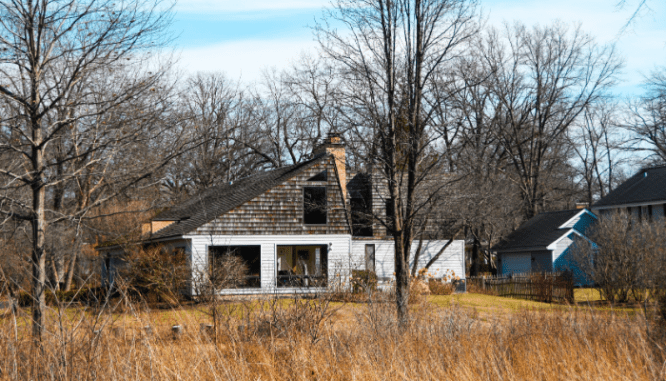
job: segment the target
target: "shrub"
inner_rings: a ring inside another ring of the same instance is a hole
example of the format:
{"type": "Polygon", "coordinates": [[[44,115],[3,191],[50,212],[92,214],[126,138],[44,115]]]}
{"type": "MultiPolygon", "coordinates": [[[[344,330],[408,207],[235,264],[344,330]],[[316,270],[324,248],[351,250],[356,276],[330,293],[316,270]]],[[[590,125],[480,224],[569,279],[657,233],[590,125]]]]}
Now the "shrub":
{"type": "Polygon", "coordinates": [[[440,279],[428,279],[428,286],[432,295],[449,295],[453,293],[455,288],[452,282],[445,282],[440,279]]]}
{"type": "Polygon", "coordinates": [[[376,274],[374,271],[366,270],[352,270],[351,284],[353,293],[358,293],[365,292],[369,290],[375,291],[377,289],[378,279],[376,274]]]}
{"type": "Polygon", "coordinates": [[[123,268],[121,275],[122,281],[118,284],[126,284],[130,289],[130,294],[139,296],[150,302],[164,302],[177,305],[180,293],[189,277],[188,263],[184,252],[180,249],[171,249],[166,247],[156,246],[154,247],[134,247],[126,251],[127,266],[123,268]]]}
{"type": "Polygon", "coordinates": [[[632,295],[638,302],[652,298],[657,299],[659,290],[666,288],[666,244],[666,227],[663,220],[639,221],[624,213],[613,213],[604,216],[591,228],[588,237],[590,241],[579,239],[572,246],[571,255],[585,279],[597,285],[604,299],[610,302],[627,302],[632,295]]]}
{"type": "MultiPolygon", "coordinates": [[[[59,303],[72,303],[95,304],[103,301],[106,297],[107,290],[101,287],[93,287],[89,288],[85,287],[77,290],[63,291],[58,291],[54,292],[50,290],[45,290],[45,296],[46,304],[53,307],[59,303]]],[[[32,303],[32,296],[29,292],[21,291],[18,295],[17,304],[22,307],[29,307],[32,303]]]]}

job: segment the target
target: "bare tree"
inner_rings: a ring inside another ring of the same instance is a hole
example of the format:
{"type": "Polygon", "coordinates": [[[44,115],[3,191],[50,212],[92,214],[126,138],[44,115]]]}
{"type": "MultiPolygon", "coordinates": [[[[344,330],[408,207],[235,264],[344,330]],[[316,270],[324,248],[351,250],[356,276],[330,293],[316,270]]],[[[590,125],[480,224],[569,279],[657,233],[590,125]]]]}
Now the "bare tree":
{"type": "Polygon", "coordinates": [[[474,48],[468,56],[458,62],[451,75],[455,77],[450,86],[443,86],[441,91],[455,94],[448,104],[448,111],[439,124],[446,130],[455,125],[455,135],[447,134],[456,140],[446,144],[452,170],[460,176],[460,180],[450,189],[448,198],[455,200],[447,210],[450,215],[458,221],[460,226],[466,233],[466,238],[472,240],[471,275],[479,274],[481,264],[487,262],[492,266],[493,262],[489,247],[497,240],[516,227],[520,220],[519,191],[509,174],[511,170],[507,152],[495,133],[500,119],[495,107],[494,96],[490,79],[493,74],[493,69],[483,57],[483,39],[476,39],[474,48]]]}
{"type": "Polygon", "coordinates": [[[630,103],[630,112],[629,119],[626,123],[626,127],[633,135],[633,141],[630,149],[634,151],[643,152],[647,151],[649,155],[646,160],[659,163],[666,163],[666,68],[662,68],[652,73],[646,80],[647,93],[640,100],[630,103]]]}
{"type": "Polygon", "coordinates": [[[182,143],[170,124],[147,123],[140,109],[122,106],[142,103],[143,99],[163,89],[162,82],[165,72],[158,66],[155,74],[147,71],[146,66],[152,58],[148,52],[165,41],[163,32],[171,14],[159,1],[141,0],[118,2],[102,0],[72,1],[38,0],[0,2],[0,93],[4,107],[1,122],[3,133],[0,148],[4,154],[13,153],[15,160],[3,162],[0,172],[3,177],[3,214],[16,220],[26,221],[31,225],[33,320],[33,337],[41,341],[44,321],[46,262],[46,237],[51,226],[65,220],[72,221],[84,217],[88,211],[145,179],[168,160],[182,143]],[[87,181],[88,185],[76,189],[90,195],[99,194],[99,183],[107,184],[107,192],[93,200],[84,196],[77,211],[52,210],[47,203],[48,196],[62,183],[75,183],[78,187],[87,181]],[[171,146],[162,146],[158,161],[148,167],[139,164],[144,156],[136,154],[166,140],[171,146]],[[16,198],[14,190],[20,190],[24,196],[16,198]],[[115,169],[112,182],[107,176],[115,169]]]}
{"type": "Polygon", "coordinates": [[[617,102],[601,102],[596,105],[592,105],[586,108],[582,117],[567,134],[570,143],[576,155],[576,168],[584,186],[585,202],[589,208],[593,202],[609,193],[616,184],[617,180],[617,167],[621,164],[622,160],[618,153],[620,146],[618,139],[617,102]]]}
{"type": "Polygon", "coordinates": [[[347,28],[340,32],[328,25],[319,25],[316,29],[323,53],[335,62],[344,81],[344,88],[339,89],[347,112],[347,122],[355,128],[354,134],[362,141],[369,142],[364,153],[373,158],[387,185],[389,206],[393,212],[382,221],[394,239],[395,245],[396,300],[398,321],[404,326],[408,321],[409,263],[410,251],[416,228],[417,216],[429,202],[417,202],[417,194],[427,175],[442,163],[430,151],[437,137],[432,134],[431,121],[434,111],[424,102],[431,78],[438,69],[449,63],[463,52],[462,46],[477,32],[475,2],[459,0],[337,0],[327,14],[327,19],[343,24],[347,28]]]}
{"type": "Polygon", "coordinates": [[[507,28],[503,38],[492,30],[487,37],[487,57],[494,72],[492,77],[495,108],[499,119],[495,133],[508,154],[510,163],[514,168],[524,201],[525,218],[533,217],[547,203],[548,193],[543,180],[558,173],[547,170],[559,161],[566,161],[567,146],[564,142],[564,134],[581,115],[587,107],[601,100],[607,89],[614,84],[616,74],[621,66],[612,46],[598,46],[590,36],[582,32],[579,27],[572,29],[562,24],[558,23],[548,26],[529,29],[519,24],[507,28]]]}

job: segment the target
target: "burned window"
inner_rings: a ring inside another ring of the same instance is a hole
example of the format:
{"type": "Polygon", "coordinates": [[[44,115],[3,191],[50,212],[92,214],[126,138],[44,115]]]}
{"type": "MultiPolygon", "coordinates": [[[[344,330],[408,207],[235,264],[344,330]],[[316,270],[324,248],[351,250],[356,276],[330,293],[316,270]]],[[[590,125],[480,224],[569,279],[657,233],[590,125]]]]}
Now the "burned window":
{"type": "Polygon", "coordinates": [[[304,196],[304,214],[303,216],[304,224],[309,225],[325,225],[327,222],[327,212],[326,191],[326,187],[305,187],[303,192],[304,196]]]}

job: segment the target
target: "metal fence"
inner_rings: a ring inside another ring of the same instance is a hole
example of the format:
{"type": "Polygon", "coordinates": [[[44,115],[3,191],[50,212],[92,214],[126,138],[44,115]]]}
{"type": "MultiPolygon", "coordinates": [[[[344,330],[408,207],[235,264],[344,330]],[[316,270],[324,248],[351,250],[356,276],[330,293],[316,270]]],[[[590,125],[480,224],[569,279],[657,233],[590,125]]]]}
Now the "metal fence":
{"type": "Polygon", "coordinates": [[[572,303],[574,299],[573,287],[573,278],[570,272],[563,272],[559,273],[540,273],[518,274],[506,276],[490,276],[468,277],[467,280],[468,285],[477,287],[483,290],[489,291],[500,296],[525,299],[542,302],[565,302],[572,303]]]}

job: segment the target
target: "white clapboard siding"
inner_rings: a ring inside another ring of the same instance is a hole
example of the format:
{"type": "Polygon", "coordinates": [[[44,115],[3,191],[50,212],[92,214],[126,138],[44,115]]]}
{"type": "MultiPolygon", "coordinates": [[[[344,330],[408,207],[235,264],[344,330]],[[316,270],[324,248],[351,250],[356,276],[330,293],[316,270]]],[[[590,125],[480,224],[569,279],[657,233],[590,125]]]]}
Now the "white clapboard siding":
{"type": "Polygon", "coordinates": [[[552,259],[553,257],[553,262],[556,262],[560,257],[570,246],[573,242],[573,240],[569,237],[571,236],[568,236],[561,239],[554,245],[553,254],[552,259]]]}
{"type": "MultiPolygon", "coordinates": [[[[358,264],[357,269],[365,269],[365,248],[367,244],[375,244],[375,268],[378,278],[385,281],[394,279],[394,242],[391,240],[364,240],[353,240],[352,245],[352,256],[358,264]]],[[[447,274],[453,273],[463,280],[465,276],[464,265],[464,240],[454,240],[445,250],[436,261],[429,269],[430,274],[434,277],[439,278],[447,274]]],[[[442,248],[449,240],[425,240],[422,245],[418,265],[418,269],[423,268],[442,248]]],[[[411,250],[411,259],[410,268],[412,267],[414,256],[418,247],[418,241],[414,241],[411,250]]]]}
{"type": "Polygon", "coordinates": [[[211,235],[195,235],[183,237],[191,240],[191,260],[193,275],[205,273],[208,265],[208,246],[217,246],[256,245],[261,246],[261,289],[236,289],[226,290],[221,293],[230,294],[286,293],[311,292],[318,291],[314,289],[276,288],[276,251],[278,245],[328,245],[328,265],[329,283],[341,279],[348,279],[352,261],[351,256],[351,235],[327,235],[319,234],[317,235],[241,235],[233,236],[211,235]]]}

